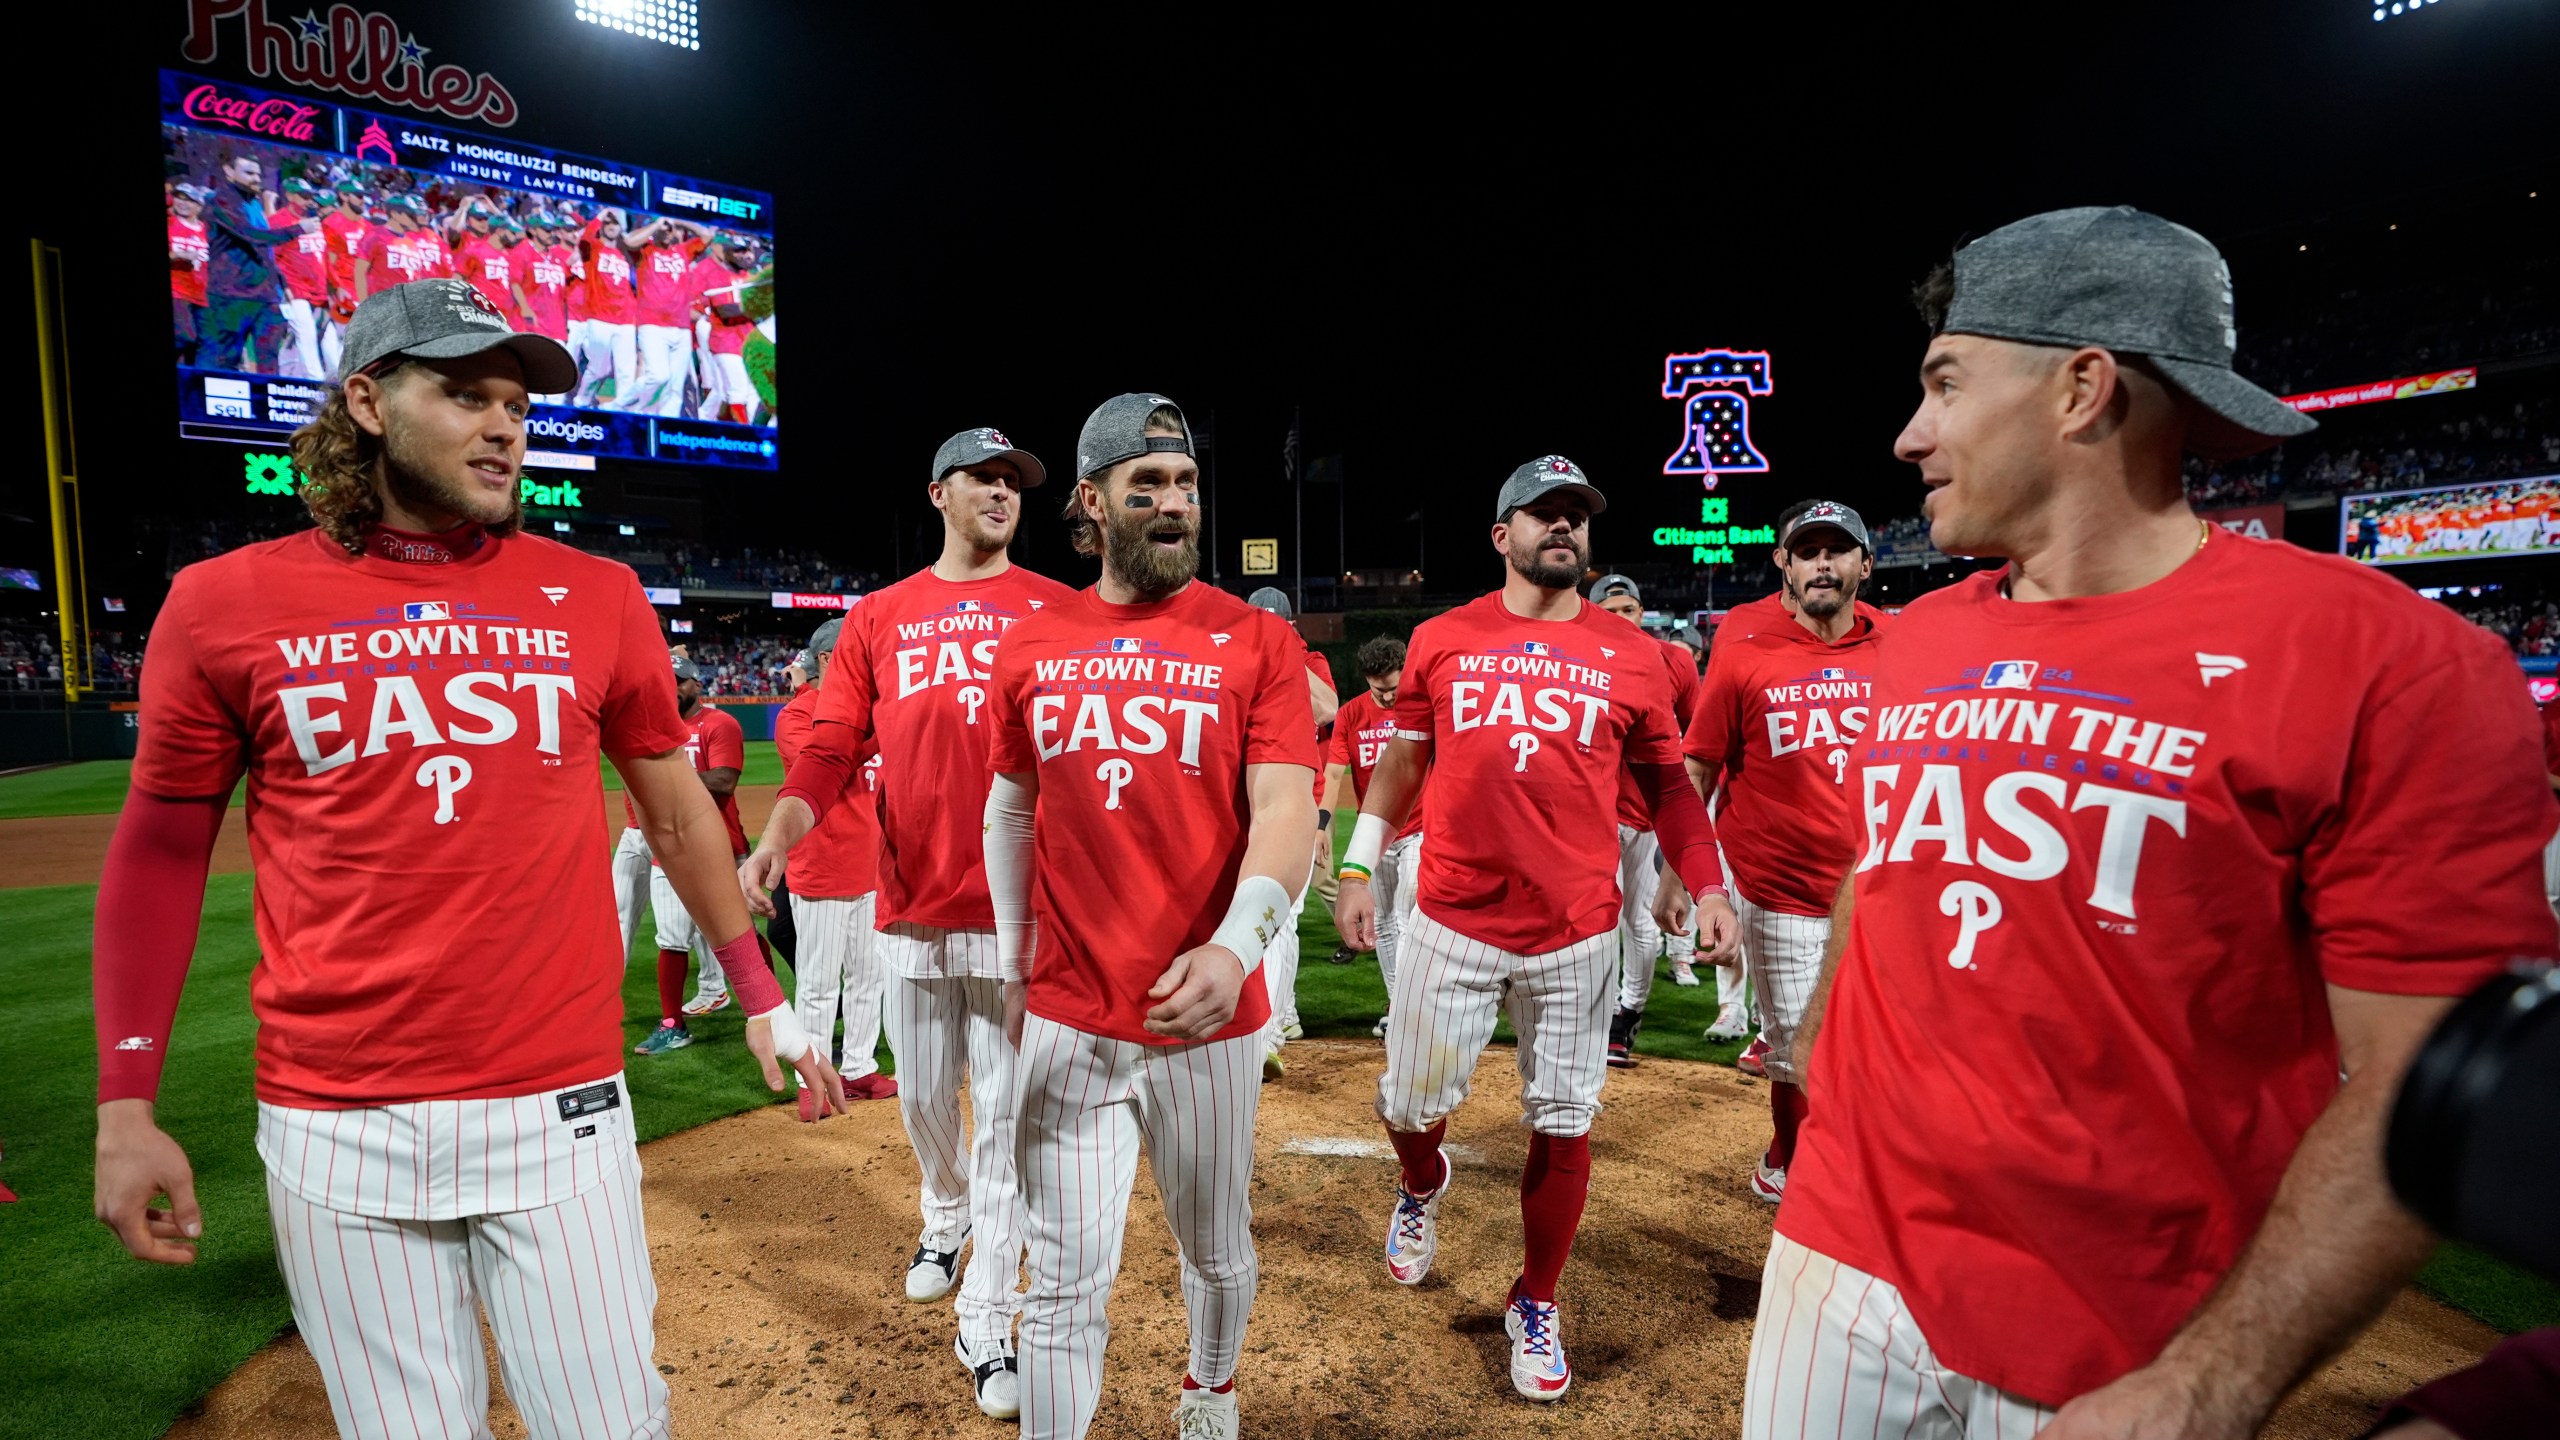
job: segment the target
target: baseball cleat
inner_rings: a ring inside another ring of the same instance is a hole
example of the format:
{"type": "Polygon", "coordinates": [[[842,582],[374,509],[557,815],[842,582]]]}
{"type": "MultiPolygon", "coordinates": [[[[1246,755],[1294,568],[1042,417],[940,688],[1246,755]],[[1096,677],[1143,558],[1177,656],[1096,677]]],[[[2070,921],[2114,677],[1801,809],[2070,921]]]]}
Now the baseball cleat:
{"type": "Polygon", "coordinates": [[[955,1337],[954,1352],[962,1364],[972,1372],[977,1404],[984,1415],[1001,1420],[1018,1420],[1021,1412],[1018,1361],[1014,1345],[1010,1341],[998,1340],[986,1343],[974,1355],[965,1337],[955,1337]]]}
{"type": "Polygon", "coordinates": [[[1642,1011],[1620,1009],[1614,1012],[1608,1035],[1606,1063],[1610,1068],[1632,1068],[1638,1063],[1633,1053],[1633,1045],[1642,1016],[1642,1011]]]}
{"type": "Polygon", "coordinates": [[[1265,1084],[1280,1080],[1285,1075],[1285,1064],[1277,1050],[1266,1050],[1261,1067],[1261,1078],[1265,1084]]]}
{"type": "Polygon", "coordinates": [[[1354,963],[1361,953],[1346,945],[1340,945],[1328,958],[1328,963],[1336,965],[1345,965],[1354,963]]]}
{"type": "Polygon", "coordinates": [[[1695,987],[1701,983],[1695,974],[1693,965],[1690,961],[1674,960],[1670,968],[1671,977],[1676,985],[1684,987],[1695,987]]]}
{"type": "Polygon", "coordinates": [[[1751,1044],[1738,1055],[1734,1063],[1737,1069],[1748,1075],[1766,1078],[1765,1058],[1773,1050],[1764,1037],[1756,1035],[1751,1044]]]}
{"type": "Polygon", "coordinates": [[[966,1243],[969,1231],[965,1228],[947,1250],[933,1248],[929,1242],[921,1242],[911,1259],[905,1282],[905,1293],[910,1302],[929,1303],[938,1300],[949,1293],[955,1281],[962,1245],[966,1243]]]}
{"type": "Polygon", "coordinates": [[[1606,1064],[1611,1068],[1633,1068],[1638,1064],[1628,1043],[1612,1040],[1607,1047],[1606,1064]]]}
{"type": "Polygon", "coordinates": [[[728,1008],[732,1002],[732,996],[727,990],[717,992],[699,993],[683,1005],[682,1012],[689,1016],[700,1016],[728,1008]]]}
{"type": "Polygon", "coordinates": [[[844,1081],[844,1089],[848,1100],[869,1100],[895,1098],[899,1093],[897,1081],[891,1076],[875,1072],[858,1078],[844,1081]]]}
{"type": "Polygon", "coordinates": [[[1304,1032],[1300,1021],[1294,1016],[1285,1021],[1280,1032],[1284,1039],[1290,1041],[1296,1041],[1304,1038],[1304,1032]]]}
{"type": "Polygon", "coordinates": [[[1749,1185],[1755,1197],[1774,1205],[1782,1202],[1786,1181],[1786,1167],[1773,1168],[1767,1165],[1765,1156],[1756,1165],[1749,1185]]]}
{"type": "Polygon", "coordinates": [[[1382,1015],[1372,1028],[1372,1036],[1382,1039],[1387,1035],[1388,1027],[1388,1017],[1382,1015]]]}
{"type": "Polygon", "coordinates": [[[1200,1388],[1186,1388],[1173,1415],[1178,1440],[1236,1440],[1240,1433],[1240,1416],[1232,1390],[1222,1393],[1200,1388]]]}
{"type": "Polygon", "coordinates": [[[1506,1311],[1505,1326],[1511,1340],[1511,1376],[1515,1389],[1526,1399],[1545,1403],[1559,1399],[1570,1386],[1572,1374],[1561,1343],[1559,1307],[1553,1302],[1538,1302],[1515,1292],[1506,1311]]]}
{"type": "Polygon", "coordinates": [[[1712,1041],[1728,1042],[1742,1039],[1751,1033],[1749,1019],[1741,1004],[1728,1004],[1723,1006],[1716,1021],[1704,1031],[1705,1038],[1712,1041]]]}
{"type": "Polygon", "coordinates": [[[680,1021],[662,1020],[660,1025],[634,1047],[634,1054],[652,1056],[687,1047],[694,1041],[688,1030],[680,1021]]]}
{"type": "Polygon", "coordinates": [[[1424,1280],[1436,1251],[1436,1216],[1455,1173],[1443,1150],[1440,1154],[1443,1174],[1441,1185],[1427,1196],[1418,1197],[1398,1183],[1397,1196],[1384,1251],[1391,1276],[1399,1284],[1414,1285],[1424,1280]]]}

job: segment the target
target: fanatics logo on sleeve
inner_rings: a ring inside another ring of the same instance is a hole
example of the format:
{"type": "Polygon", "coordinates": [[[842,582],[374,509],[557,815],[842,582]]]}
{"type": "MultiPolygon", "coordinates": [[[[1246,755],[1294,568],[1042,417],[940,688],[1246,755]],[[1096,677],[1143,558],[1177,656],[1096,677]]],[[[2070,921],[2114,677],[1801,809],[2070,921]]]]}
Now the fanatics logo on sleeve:
{"type": "Polygon", "coordinates": [[[1044,608],[1045,601],[1038,599],[1032,599],[1028,602],[1031,609],[1035,611],[1044,608]]]}
{"type": "Polygon", "coordinates": [[[568,592],[567,588],[562,586],[541,586],[541,593],[556,607],[566,596],[568,592]]]}
{"type": "Polygon", "coordinates": [[[424,601],[420,602],[408,602],[403,605],[403,620],[410,622],[437,622],[448,621],[452,618],[450,603],[442,601],[424,601]]]}
{"type": "Polygon", "coordinates": [[[2040,667],[2040,663],[2030,660],[2005,660],[1991,663],[1985,667],[1979,687],[1986,690],[1999,689],[2032,690],[2040,667]]]}
{"type": "Polygon", "coordinates": [[[1211,637],[1215,645],[1222,647],[1232,638],[1231,634],[1223,632],[1214,632],[1211,637]]]}
{"type": "Polygon", "coordinates": [[[1601,647],[1604,658],[1614,658],[1615,650],[1611,647],[1601,647]]]}

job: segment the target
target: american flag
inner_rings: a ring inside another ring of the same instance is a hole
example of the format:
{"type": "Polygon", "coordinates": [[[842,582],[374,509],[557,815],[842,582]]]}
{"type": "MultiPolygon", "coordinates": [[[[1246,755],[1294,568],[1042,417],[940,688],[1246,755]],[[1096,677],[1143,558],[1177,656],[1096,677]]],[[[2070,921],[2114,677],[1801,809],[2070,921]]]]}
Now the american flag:
{"type": "Polygon", "coordinates": [[[1285,439],[1283,453],[1284,477],[1293,481],[1298,477],[1300,440],[1297,424],[1294,419],[1285,439]]]}

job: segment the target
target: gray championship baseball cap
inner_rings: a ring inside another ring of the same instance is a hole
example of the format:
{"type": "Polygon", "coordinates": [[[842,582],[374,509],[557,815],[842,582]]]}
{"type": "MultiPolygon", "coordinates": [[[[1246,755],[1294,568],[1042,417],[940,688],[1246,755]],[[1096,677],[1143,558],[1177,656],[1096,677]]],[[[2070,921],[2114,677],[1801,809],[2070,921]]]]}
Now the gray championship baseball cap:
{"type": "Polygon", "coordinates": [[[1256,590],[1247,597],[1247,603],[1255,608],[1267,611],[1286,621],[1294,620],[1291,603],[1286,593],[1275,587],[1266,586],[1256,590]]]}
{"type": "Polygon", "coordinates": [[[672,661],[673,675],[679,681],[691,680],[698,683],[702,681],[702,674],[698,666],[689,659],[677,658],[672,661]]]}
{"type": "Polygon", "coordinates": [[[1998,229],[1958,249],[1953,259],[1955,294],[1940,331],[2047,345],[2094,346],[2145,357],[2203,410],[2187,435],[2187,448],[2205,459],[2236,458],[2313,430],[2317,424],[2231,369],[2237,341],[2229,267],[2211,243],[2192,230],[2130,206],[2072,208],[2038,214],[1998,229]]]}
{"type": "Polygon", "coordinates": [[[806,654],[817,656],[829,655],[836,646],[843,623],[841,618],[827,620],[812,633],[806,648],[806,654]]]}
{"type": "Polygon", "coordinates": [[[1637,583],[1625,575],[1613,573],[1601,577],[1594,582],[1588,598],[1595,604],[1622,593],[1641,602],[1641,593],[1637,583]]]}
{"type": "Polygon", "coordinates": [[[579,368],[564,345],[542,334],[514,331],[492,303],[466,280],[429,278],[393,286],[365,298],[347,322],[338,374],[339,382],[395,356],[444,359],[473,355],[501,345],[514,349],[522,365],[526,389],[536,394],[557,394],[577,388],[579,368]]]}
{"type": "Polygon", "coordinates": [[[1195,455],[1186,418],[1183,424],[1184,436],[1146,435],[1145,420],[1158,407],[1172,407],[1179,416],[1180,410],[1169,399],[1152,393],[1137,392],[1112,397],[1091,413],[1080,432],[1077,444],[1077,477],[1089,477],[1125,460],[1152,453],[1195,455]]]}
{"type": "Polygon", "coordinates": [[[1037,458],[1017,447],[1000,431],[990,426],[962,431],[947,440],[937,450],[933,464],[932,481],[939,482],[953,471],[995,459],[1008,460],[1019,470],[1024,489],[1040,486],[1045,481],[1045,469],[1037,458]]]}
{"type": "Polygon", "coordinates": [[[1497,524],[1506,522],[1513,511],[1559,490],[1576,490],[1588,501],[1591,514],[1595,516],[1607,508],[1605,498],[1575,463],[1560,455],[1548,455],[1519,466],[1507,479],[1501,490],[1497,508],[1497,524]]]}
{"type": "Polygon", "coordinates": [[[1794,519],[1778,540],[1782,547],[1790,543],[1793,537],[1809,529],[1831,529],[1843,534],[1863,550],[1874,553],[1870,537],[1861,517],[1851,508],[1838,502],[1825,500],[1815,503],[1794,519]]]}

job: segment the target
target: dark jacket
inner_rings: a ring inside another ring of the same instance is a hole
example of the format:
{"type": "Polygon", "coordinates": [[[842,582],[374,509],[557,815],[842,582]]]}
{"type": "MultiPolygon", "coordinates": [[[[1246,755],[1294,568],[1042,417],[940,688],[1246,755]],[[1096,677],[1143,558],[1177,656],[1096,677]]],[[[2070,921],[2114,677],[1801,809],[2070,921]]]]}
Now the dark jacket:
{"type": "Polygon", "coordinates": [[[217,180],[204,210],[210,254],[207,279],[210,300],[249,298],[281,300],[284,293],[270,253],[272,247],[297,241],[299,227],[269,228],[261,204],[225,181],[217,180]]]}

